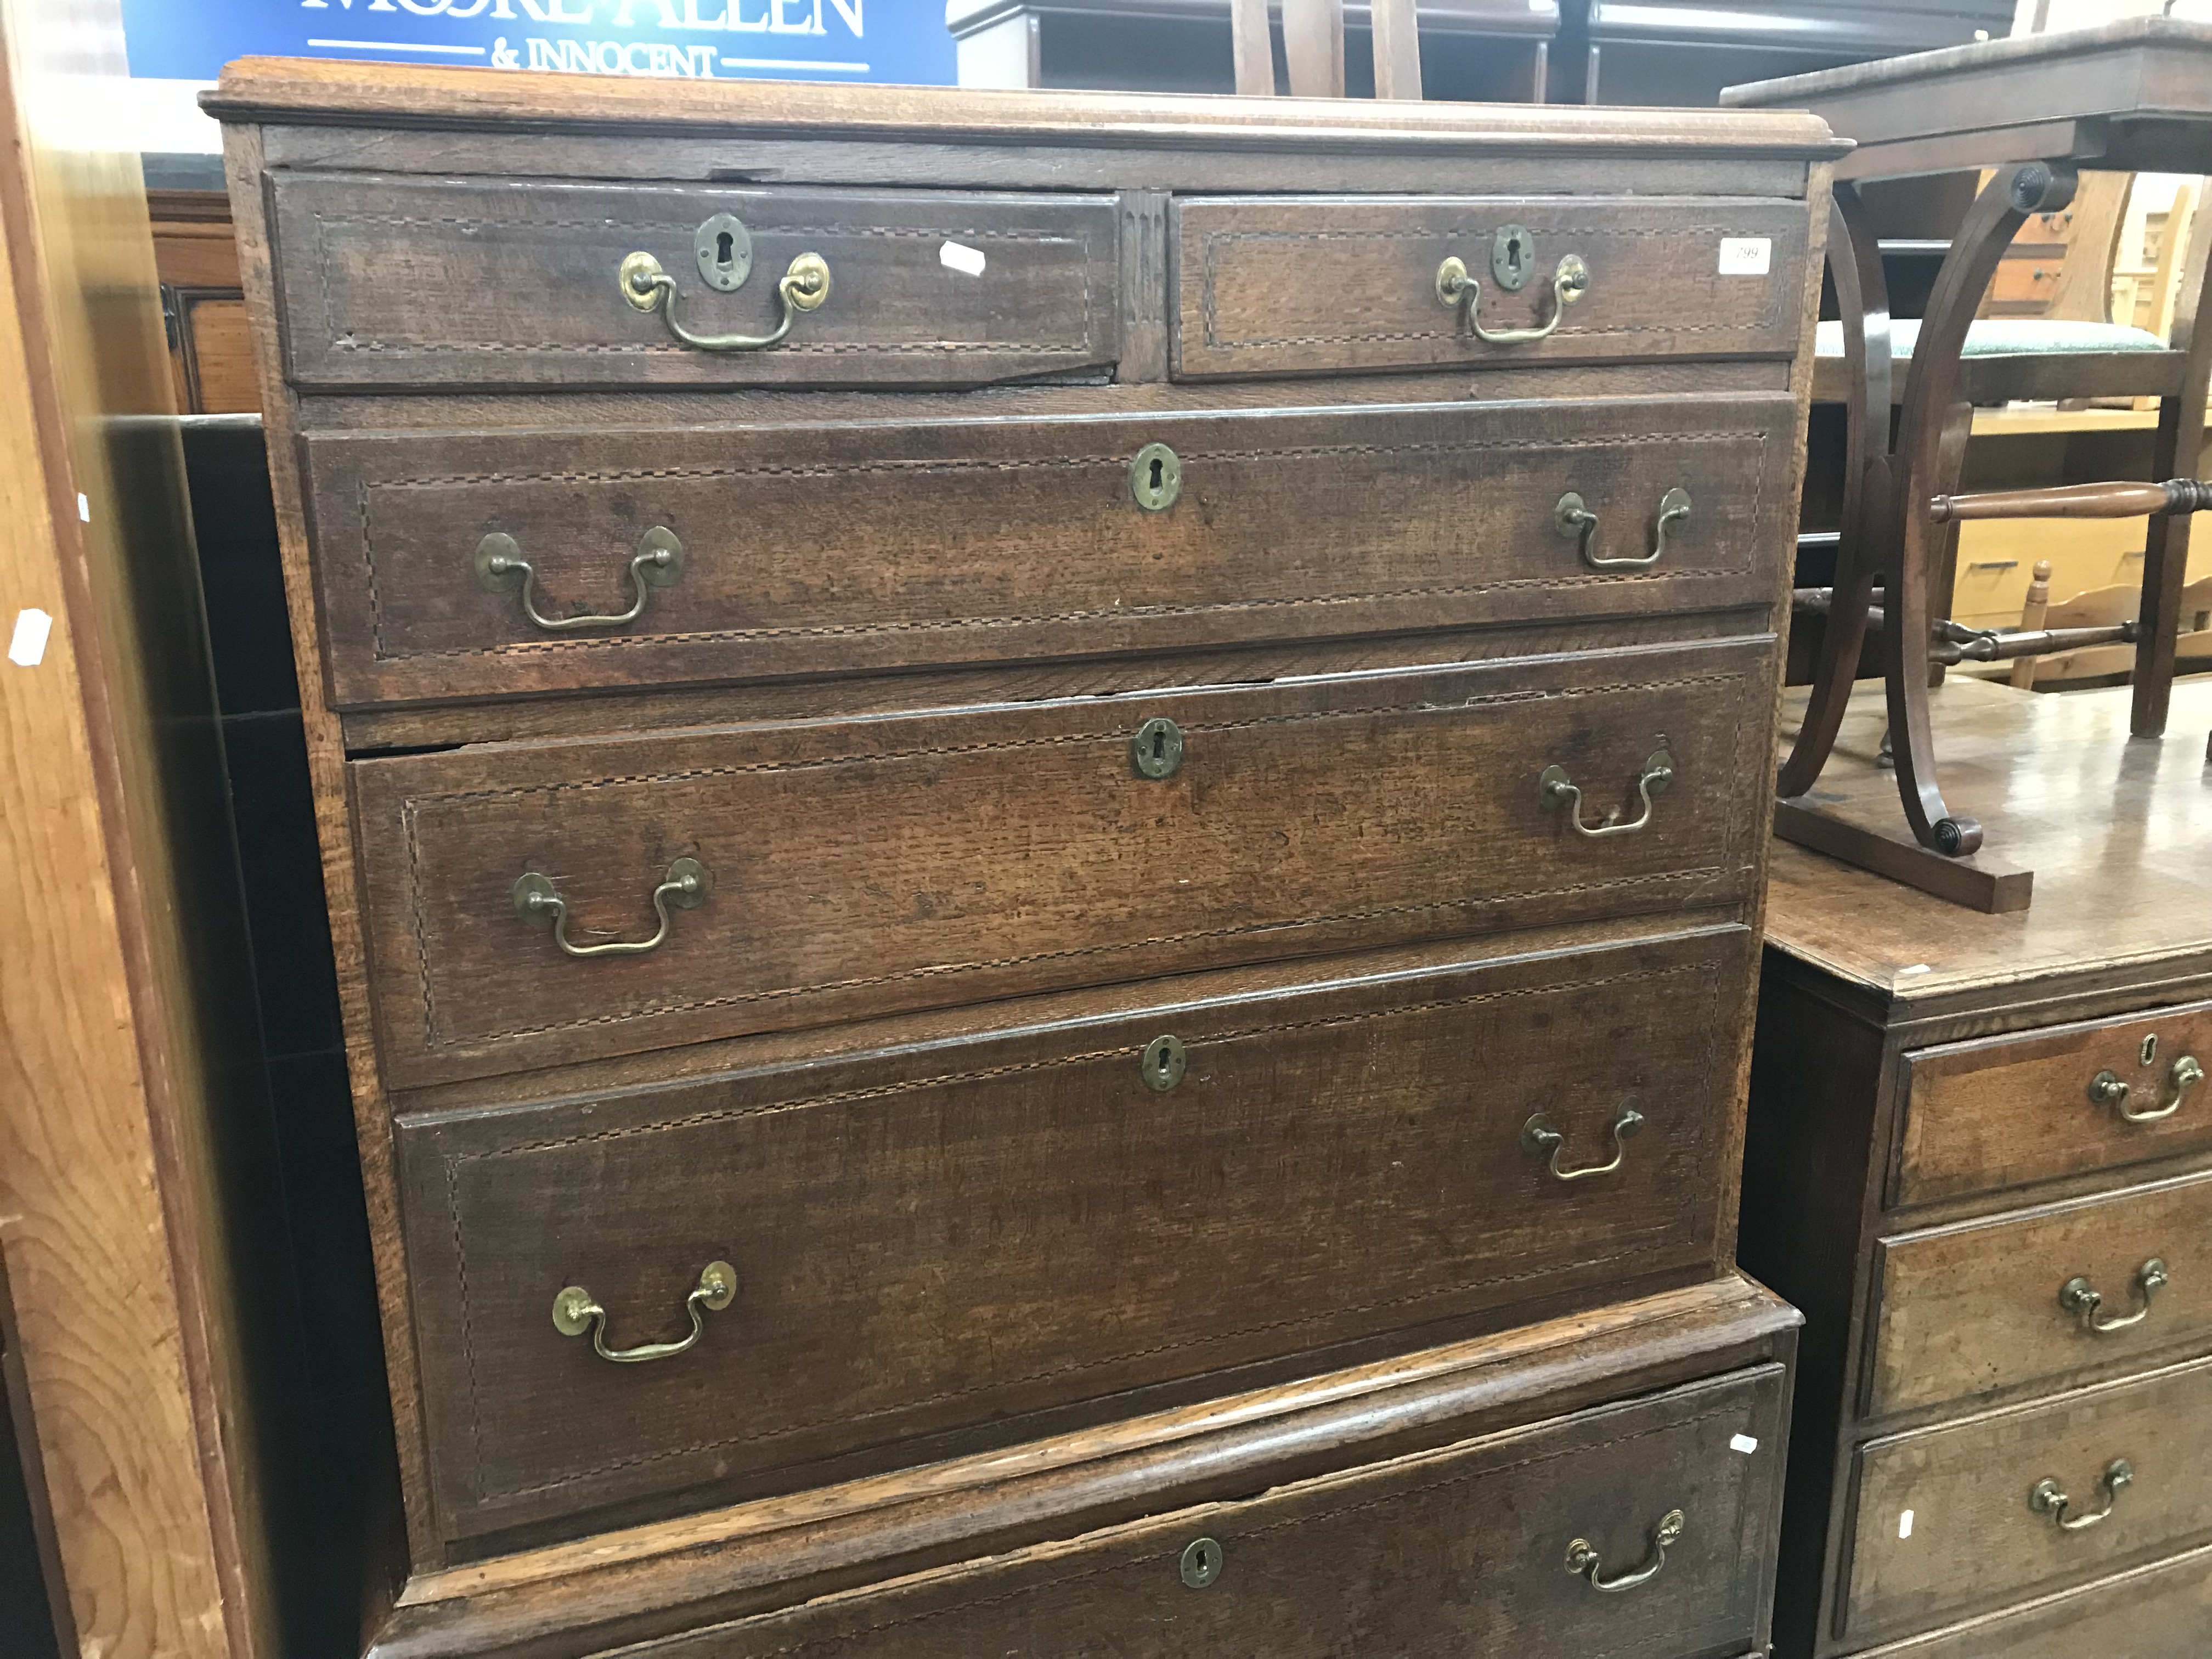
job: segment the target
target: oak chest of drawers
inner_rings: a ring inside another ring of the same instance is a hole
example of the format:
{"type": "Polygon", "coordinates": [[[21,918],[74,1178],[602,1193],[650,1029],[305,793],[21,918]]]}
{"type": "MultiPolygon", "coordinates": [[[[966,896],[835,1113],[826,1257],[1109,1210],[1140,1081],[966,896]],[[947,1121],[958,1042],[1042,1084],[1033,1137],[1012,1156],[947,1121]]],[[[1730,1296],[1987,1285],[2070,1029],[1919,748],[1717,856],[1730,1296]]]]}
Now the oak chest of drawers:
{"type": "Polygon", "coordinates": [[[1807,119],[625,82],[271,63],[234,66],[218,92],[263,371],[386,1313],[411,1569],[373,1639],[391,1654],[1322,1654],[1480,1650],[1733,1659],[1764,1647],[1795,1314],[1730,1271],[1781,614],[1794,532],[1827,138],[1807,119]]]}
{"type": "MultiPolygon", "coordinates": [[[[1938,735],[2008,838],[2045,871],[2030,910],[2002,917],[1968,913],[1792,847],[1777,849],[1747,1143],[1741,1260],[1807,1312],[1776,1634],[1778,1655],[1923,1659],[2017,1659],[2100,1650],[2135,1659],[2197,1659],[2212,1636],[2212,861],[2203,731],[2212,720],[2212,684],[2183,682],[2172,738],[2129,741],[2127,689],[2051,696],[1957,679],[1937,696],[1938,735]]],[[[1878,685],[1850,708],[1834,789],[1841,811],[1893,810],[1893,784],[1874,761],[1884,721],[1878,685]]]]}

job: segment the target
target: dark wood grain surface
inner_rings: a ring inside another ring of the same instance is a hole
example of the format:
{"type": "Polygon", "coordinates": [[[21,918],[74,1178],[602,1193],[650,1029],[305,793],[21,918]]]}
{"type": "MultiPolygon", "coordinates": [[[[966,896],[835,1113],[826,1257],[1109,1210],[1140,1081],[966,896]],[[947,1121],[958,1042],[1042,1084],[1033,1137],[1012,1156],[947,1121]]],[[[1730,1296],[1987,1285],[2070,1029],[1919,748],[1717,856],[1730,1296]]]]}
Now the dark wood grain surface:
{"type": "Polygon", "coordinates": [[[2204,1343],[2212,1337],[2212,1175],[2201,1173],[1885,1238],[1877,1245],[1880,1300],[1868,1414],[1871,1416],[1971,1398],[2065,1376],[2069,1370],[2204,1343]],[[2124,1328],[2093,1333],[2060,1299],[2060,1291],[2078,1278],[2100,1296],[2100,1322],[2123,1321],[2142,1310],[2137,1281],[2144,1265],[2160,1261],[2170,1280],[2154,1291],[2147,1318],[2124,1328]]]}
{"type": "Polygon", "coordinates": [[[845,722],[799,723],[366,761],[353,765],[386,1075],[415,1084],[886,1012],[1242,962],[1745,899],[1756,876],[1755,800],[1765,787],[1763,722],[1773,652],[1764,641],[1532,660],[845,722]],[[711,889],[653,953],[584,962],[562,957],[546,926],[517,916],[512,890],[531,871],[554,883],[576,942],[644,939],[656,926],[651,896],[677,858],[702,864],[711,889]],[[1545,805],[1538,778],[1553,764],[1584,782],[1583,821],[1641,812],[1637,779],[1663,747],[1674,773],[1641,832],[1589,840],[1545,805]],[[1185,734],[1181,767],[1167,778],[1139,776],[1130,753],[1140,725],[1172,719],[1185,734]]]}
{"type": "Polygon", "coordinates": [[[2179,1086],[2174,1070],[2193,1060],[2212,1070],[2212,1003],[2193,1002],[2130,1018],[2051,1026],[2027,1035],[1920,1048],[1905,1056],[1905,1103],[1893,1193],[1895,1203],[1911,1204],[2212,1148],[2212,1084],[2179,1086]],[[2130,1090],[2126,1099],[2114,1105],[2091,1095],[2092,1084],[2107,1073],[2130,1090]],[[2150,1114],[2177,1109],[2151,1121],[2129,1121],[2121,1110],[2150,1114]]]}
{"type": "Polygon", "coordinates": [[[277,280],[290,378],[306,386],[969,384],[1109,371],[1118,356],[1118,210],[1111,197],[543,184],[524,191],[504,180],[275,174],[271,189],[277,280]],[[624,299],[617,274],[627,254],[652,252],[676,283],[679,319],[696,332],[765,335],[780,319],[776,283],[794,256],[815,252],[829,262],[831,288],[820,309],[803,314],[775,350],[704,353],[672,339],[660,315],[641,313],[624,299]],[[711,216],[735,215],[750,234],[753,272],[734,295],[709,289],[695,258],[694,234],[711,216]],[[948,240],[985,256],[980,275],[941,263],[948,240]]]}
{"type": "Polygon", "coordinates": [[[1435,403],[1413,407],[1010,420],[1000,414],[894,426],[875,409],[846,422],[602,429],[580,457],[572,431],[316,434],[305,445],[336,700],[341,705],[931,665],[1589,616],[1633,616],[1764,604],[1795,534],[1782,512],[1790,488],[1793,406],[1781,396],[1711,400],[1692,415],[1677,399],[1552,404],[1536,431],[1524,406],[1435,403]],[[471,562],[484,533],[508,534],[536,571],[540,612],[619,614],[634,597],[628,570],[641,536],[659,526],[681,538],[684,567],[633,623],[555,635],[531,624],[514,591],[487,592],[471,562]],[[1678,488],[1693,504],[1649,571],[1595,569],[1555,526],[1554,507],[1571,489],[1599,516],[1594,557],[1640,559],[1656,548],[1662,497],[1678,488]],[[1152,443],[1169,444],[1181,465],[1181,495],[1163,511],[1141,507],[1131,486],[1133,458],[1152,443]]]}
{"type": "Polygon", "coordinates": [[[1175,363],[1178,375],[1294,374],[1456,364],[1502,364],[1663,356],[1790,355],[1798,333],[1799,284],[1809,228],[1801,202],[1591,197],[1177,199],[1170,211],[1176,254],[1175,363]],[[1439,262],[1455,254],[1481,283],[1480,322],[1492,331],[1538,328],[1551,319],[1557,260],[1571,253],[1586,263],[1589,286],[1547,340],[1494,345],[1474,336],[1464,313],[1439,303],[1435,285],[1439,262]],[[1534,272],[1517,293],[1502,293],[1490,267],[1498,234],[1515,223],[1532,235],[1534,272]],[[1721,269],[1721,242],[1733,237],[1766,242],[1768,265],[1759,274],[1729,275],[1721,269]]]}
{"type": "Polygon", "coordinates": [[[2212,1412],[2212,1359],[2200,1360],[1926,1431],[1872,1443],[1861,1452],[1844,1633],[1856,1642],[2002,1605],[2035,1591],[2058,1589],[2203,1543],[2212,1532],[2212,1438],[2185,1431],[2212,1412]],[[2047,1476],[2071,1497],[2074,1519],[2095,1511],[2105,1502],[2100,1480],[2117,1458],[2132,1464],[2136,1480],[2119,1492],[2107,1520],[2075,1533],[2061,1530],[2053,1516],[2030,1509],[2029,1492],[2047,1476]]]}
{"type": "Polygon", "coordinates": [[[1248,1649],[1291,1659],[1316,1659],[1376,1645],[1391,1653],[1432,1650],[1438,1640],[1474,1651],[1549,1650],[1654,1659],[1688,1653],[1735,1653],[1757,1637],[1759,1572],[1774,1516],[1760,1470],[1771,1466],[1785,1385],[1780,1367],[1766,1367],[1486,1441],[1279,1488],[1249,1503],[1217,1504],[955,1568],[646,1647],[652,1659],[765,1659],[769,1654],[968,1659],[982,1647],[1021,1659],[1143,1653],[1183,1659],[1248,1649]],[[1652,1528],[1679,1509],[1685,1529],[1657,1577],[1636,1590],[1606,1595],[1563,1566],[1568,1545],[1582,1537],[1601,1553],[1606,1575],[1649,1564],[1652,1528]],[[1194,1590],[1179,1572],[1182,1554],[1201,1537],[1220,1549],[1218,1578],[1194,1590]],[[1730,1449],[1737,1435],[1759,1444],[1752,1454],[1730,1449]]]}
{"type": "Polygon", "coordinates": [[[2087,1650],[2127,1654],[2130,1659],[2193,1659],[2203,1650],[2206,1628],[2212,1624],[2212,1548],[2201,1548],[2165,1562],[2118,1575],[2081,1590],[2043,1599],[2022,1609],[1972,1621],[1927,1637],[1870,1650],[1869,1659],[2072,1659],[2087,1650]]]}
{"type": "Polygon", "coordinates": [[[677,1492],[935,1430],[991,1422],[1011,1437],[1021,1413],[1546,1296],[1595,1300],[1711,1260],[1729,1016],[1748,994],[1747,934],[1733,928],[1638,947],[1364,979],[787,1067],[759,1068],[659,1090],[410,1121],[399,1144],[442,1501],[455,1528],[474,1531],[641,1493],[677,1492]],[[611,1311],[611,1346],[681,1338],[683,1297],[713,1260],[736,1267],[738,1292],[692,1355],[643,1366],[613,1366],[555,1331],[546,1312],[564,1285],[583,1284],[611,1311]],[[1620,1112],[1632,1104],[1646,1120],[1614,1176],[1560,1183],[1521,1136],[1539,1110],[1570,1137],[1568,1167],[1604,1163],[1620,1112]],[[1563,1031],[1621,1056],[1588,1087],[1563,1086],[1555,1062],[1563,1031]],[[1146,1044],[1165,1032],[1184,1043],[1188,1072],[1164,1091],[1141,1075],[1146,1044]]]}

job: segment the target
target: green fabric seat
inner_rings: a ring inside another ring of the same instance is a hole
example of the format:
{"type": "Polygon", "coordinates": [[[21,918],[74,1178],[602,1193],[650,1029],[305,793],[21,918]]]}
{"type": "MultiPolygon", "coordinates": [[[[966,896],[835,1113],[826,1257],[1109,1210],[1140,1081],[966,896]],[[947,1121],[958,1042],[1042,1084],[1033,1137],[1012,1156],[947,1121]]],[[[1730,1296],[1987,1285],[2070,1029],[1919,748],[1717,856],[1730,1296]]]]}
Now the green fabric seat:
{"type": "MultiPolygon", "coordinates": [[[[2028,319],[1978,319],[1971,325],[1962,354],[1965,357],[2166,351],[2166,343],[2148,331],[2118,324],[2028,319]]],[[[1816,349],[1819,356],[1841,359],[1844,353],[1842,322],[1831,320],[1818,323],[1816,349]]],[[[1891,331],[1893,359],[1911,358],[1920,325],[1918,319],[1893,319],[1891,331]]]]}

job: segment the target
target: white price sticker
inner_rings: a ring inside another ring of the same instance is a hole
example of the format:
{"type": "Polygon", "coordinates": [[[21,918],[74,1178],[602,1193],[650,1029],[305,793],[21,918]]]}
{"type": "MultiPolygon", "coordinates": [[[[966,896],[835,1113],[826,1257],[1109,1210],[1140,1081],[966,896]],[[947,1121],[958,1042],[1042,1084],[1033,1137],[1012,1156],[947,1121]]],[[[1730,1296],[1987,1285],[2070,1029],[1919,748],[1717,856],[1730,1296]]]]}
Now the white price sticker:
{"type": "Polygon", "coordinates": [[[1749,1455],[1756,1452],[1759,1443],[1756,1437],[1740,1433],[1734,1436],[1729,1443],[1731,1450],[1741,1454],[1749,1455]]]}
{"type": "Polygon", "coordinates": [[[1771,270],[1771,240],[1767,238],[1723,238],[1720,245],[1718,270],[1721,275],[1765,276],[1771,270]]]}
{"type": "Polygon", "coordinates": [[[27,609],[19,612],[13,629],[9,653],[9,660],[21,666],[36,666],[42,659],[52,627],[53,619],[50,614],[38,609],[27,609]]]}
{"type": "Polygon", "coordinates": [[[986,258],[982,252],[951,240],[946,240],[940,247],[940,261],[945,267],[971,276],[981,276],[985,270],[986,258]]]}
{"type": "Polygon", "coordinates": [[[1900,1512],[1898,1526],[1898,1535],[1900,1540],[1909,1540],[1912,1534],[1916,1512],[1909,1508],[1900,1512]]]}

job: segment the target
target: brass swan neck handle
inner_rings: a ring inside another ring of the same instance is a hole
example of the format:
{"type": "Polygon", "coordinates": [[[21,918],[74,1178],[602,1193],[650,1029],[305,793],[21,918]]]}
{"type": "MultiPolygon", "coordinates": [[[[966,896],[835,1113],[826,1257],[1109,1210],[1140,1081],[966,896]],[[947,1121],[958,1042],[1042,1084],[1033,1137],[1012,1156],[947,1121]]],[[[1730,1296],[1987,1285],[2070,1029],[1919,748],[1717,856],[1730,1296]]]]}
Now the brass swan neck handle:
{"type": "Polygon", "coordinates": [[[690,1334],[675,1341],[647,1344],[623,1349],[609,1348],[605,1340],[607,1310],[581,1285],[568,1285],[556,1295],[552,1310],[552,1322],[564,1336],[580,1336],[589,1331],[595,1352],[603,1358],[617,1364],[634,1364],[672,1358],[688,1351],[700,1340],[705,1327],[702,1310],[720,1310],[729,1307],[736,1291],[736,1273],[729,1263],[715,1260],[706,1266],[684,1304],[691,1325],[690,1334]]]}
{"type": "Polygon", "coordinates": [[[1612,1125],[1613,1156],[1605,1163],[1570,1169],[1561,1167],[1567,1139],[1545,1113],[1534,1114],[1522,1127],[1522,1139],[1525,1149],[1538,1154],[1549,1153],[1548,1174],[1555,1180],[1568,1182],[1610,1174],[1622,1167],[1626,1154],[1626,1142],[1641,1130],[1646,1120],[1634,1107],[1624,1103],[1612,1125]]]}
{"type": "Polygon", "coordinates": [[[568,906],[550,878],[533,870],[518,878],[512,890],[512,899],[516,913],[527,921],[550,922],[556,945],[565,956],[580,958],[643,954],[658,949],[669,937],[673,925],[669,908],[690,909],[705,902],[710,885],[705,868],[694,858],[676,859],[651,896],[659,924],[656,933],[642,941],[618,941],[587,945],[574,945],[568,937],[568,906]]]}
{"type": "Polygon", "coordinates": [[[827,262],[817,253],[805,252],[794,257],[777,286],[781,315],[775,330],[764,336],[698,334],[687,328],[678,315],[678,294],[674,282],[652,254],[640,250],[625,256],[618,269],[618,287],[624,299],[636,310],[650,313],[658,310],[670,335],[684,345],[708,352],[730,353],[763,350],[776,346],[787,337],[798,314],[818,309],[829,299],[832,282],[827,262]]]}
{"type": "Polygon", "coordinates": [[[1568,1547],[1565,1563],[1567,1572],[1585,1578],[1595,1590],[1613,1595],[1633,1589],[1656,1578],[1665,1565],[1667,1550],[1681,1540],[1686,1527],[1684,1511],[1678,1509],[1668,1511],[1652,1530],[1650,1553],[1643,1565],[1609,1579],[1601,1577],[1601,1561],[1599,1553],[1585,1539],[1577,1538],[1568,1547]]]}
{"type": "Polygon", "coordinates": [[[1596,570],[1643,570],[1655,567],[1669,550],[1671,535],[1690,517],[1692,503],[1687,490],[1677,486],[1668,490],[1661,501],[1651,551],[1643,556],[1601,557],[1592,550],[1600,520],[1577,492],[1569,491],[1554,506],[1554,528],[1562,538],[1577,542],[1580,556],[1587,566],[1596,570]]]}
{"type": "Polygon", "coordinates": [[[1561,255],[1555,268],[1552,285],[1553,302],[1548,319],[1537,327],[1491,331],[1480,319],[1480,283],[1458,255],[1449,256],[1440,263],[1433,281],[1438,302],[1455,311],[1463,310],[1468,330],[1486,343],[1506,345],[1537,343],[1557,332],[1568,308],[1584,296],[1591,283],[1586,263],[1577,254],[1561,255]]]}
{"type": "Polygon", "coordinates": [[[548,632],[562,632],[589,628],[621,626],[634,622],[642,615],[651,590],[670,586],[680,580],[684,567],[684,547],[679,538],[665,526],[654,526],[641,536],[629,566],[629,582],[635,596],[626,610],[614,614],[583,614],[563,617],[547,617],[537,607],[537,572],[532,563],[522,557],[519,545],[512,536],[496,532],[483,536],[472,559],[480,585],[493,592],[519,592],[522,610],[532,625],[548,632]]]}
{"type": "Polygon", "coordinates": [[[1583,790],[1572,782],[1565,769],[1555,764],[1546,767],[1539,777],[1540,805],[1547,811],[1564,811],[1574,833],[1589,840],[1644,831],[1651,823],[1655,810],[1654,797],[1666,790],[1674,779],[1674,763],[1670,752],[1662,746],[1648,758],[1636,781],[1642,808],[1638,817],[1626,823],[1615,822],[1613,815],[1595,828],[1583,823],[1580,811],[1583,790]]]}
{"type": "Polygon", "coordinates": [[[2112,1514],[2119,1492],[2133,1482],[2136,1474],[2130,1462],[2123,1457],[2111,1463],[2099,1480],[2106,1496],[2100,1510],[2079,1515],[2069,1515],[2070,1498],[2055,1478],[2047,1478],[2038,1482],[2029,1494],[2029,1508],[2035,1513],[2050,1516],[2059,1530],[2069,1533],[2085,1530],[2100,1524],[2112,1514]]]}

